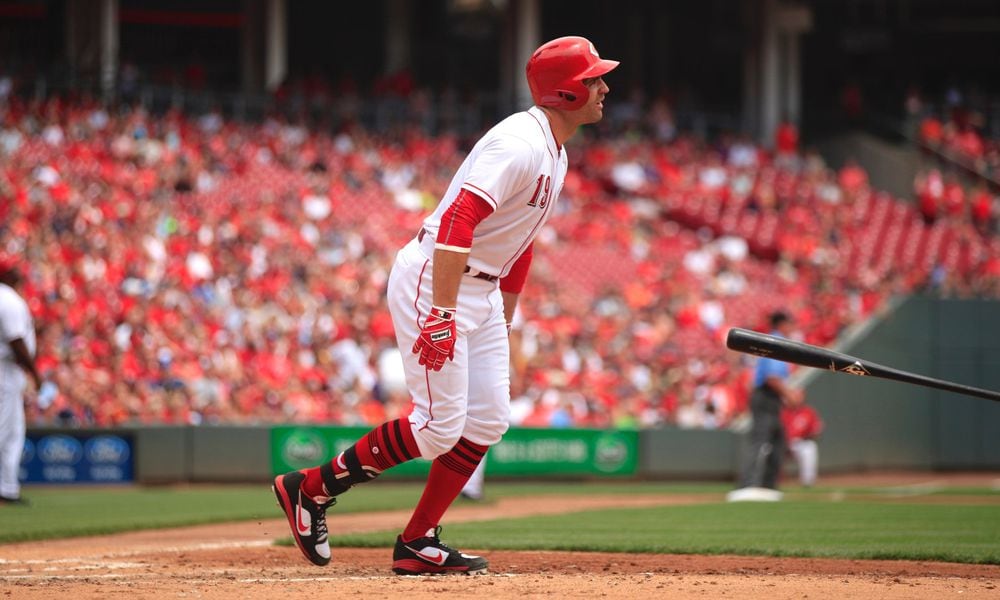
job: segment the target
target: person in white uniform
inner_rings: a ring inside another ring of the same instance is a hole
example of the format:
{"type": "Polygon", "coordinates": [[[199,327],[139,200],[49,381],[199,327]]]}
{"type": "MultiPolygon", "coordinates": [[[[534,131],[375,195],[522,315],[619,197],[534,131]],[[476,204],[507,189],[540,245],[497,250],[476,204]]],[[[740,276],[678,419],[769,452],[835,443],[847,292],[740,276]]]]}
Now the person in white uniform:
{"type": "Polygon", "coordinates": [[[278,502],[288,519],[296,544],[309,561],[322,566],[331,560],[325,514],[338,495],[396,465],[418,457],[433,461],[424,492],[394,548],[392,570],[398,574],[487,572],[487,560],[449,548],[439,539],[439,522],[491,445],[498,443],[508,427],[510,390],[508,329],[532,260],[534,240],[554,211],[568,166],[564,144],[579,126],[600,121],[609,88],[601,77],[616,67],[619,62],[602,59],[590,41],[574,36],[555,39],[540,46],[526,64],[526,76],[535,106],[500,121],[479,140],[462,163],[437,208],[425,220],[418,234],[398,253],[388,281],[387,298],[413,404],[410,416],[378,426],[352,447],[321,466],[276,476],[273,486],[278,502]]]}
{"type": "Polygon", "coordinates": [[[0,254],[0,502],[7,504],[24,504],[18,473],[25,440],[26,430],[23,393],[26,383],[26,374],[30,376],[38,389],[42,388],[42,379],[35,365],[35,332],[32,318],[27,303],[16,290],[21,280],[16,258],[8,254],[0,254]]]}

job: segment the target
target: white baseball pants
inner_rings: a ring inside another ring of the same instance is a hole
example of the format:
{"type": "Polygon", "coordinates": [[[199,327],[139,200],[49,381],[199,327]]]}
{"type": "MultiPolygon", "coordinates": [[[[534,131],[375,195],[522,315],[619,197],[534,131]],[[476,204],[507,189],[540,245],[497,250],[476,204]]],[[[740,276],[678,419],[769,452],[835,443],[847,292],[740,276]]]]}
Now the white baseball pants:
{"type": "Polygon", "coordinates": [[[19,468],[25,441],[25,418],[22,394],[20,387],[16,390],[0,387],[0,496],[8,498],[16,498],[20,496],[19,468]]]}
{"type": "Polygon", "coordinates": [[[406,382],[413,401],[413,410],[409,417],[422,456],[430,460],[450,450],[462,436],[474,443],[489,446],[499,442],[509,424],[509,345],[499,284],[468,276],[462,278],[456,309],[457,336],[454,360],[446,361],[440,371],[427,370],[411,350],[432,305],[433,240],[427,235],[422,243],[414,239],[398,252],[388,281],[387,298],[406,375],[406,382]]]}
{"type": "Polygon", "coordinates": [[[790,441],[790,450],[797,464],[800,483],[804,486],[810,486],[814,484],[817,478],[818,464],[818,445],[816,441],[812,439],[799,439],[790,441]]]}

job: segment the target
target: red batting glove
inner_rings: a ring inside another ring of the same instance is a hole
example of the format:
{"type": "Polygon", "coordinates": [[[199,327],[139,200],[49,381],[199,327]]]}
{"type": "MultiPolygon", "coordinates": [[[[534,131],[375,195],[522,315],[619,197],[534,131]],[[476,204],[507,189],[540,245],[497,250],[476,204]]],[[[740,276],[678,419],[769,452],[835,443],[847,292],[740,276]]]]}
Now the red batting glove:
{"type": "Polygon", "coordinates": [[[419,355],[419,364],[424,365],[428,369],[439,371],[446,360],[454,360],[454,347],[457,335],[455,320],[455,309],[432,306],[430,313],[413,347],[412,352],[419,355]]]}

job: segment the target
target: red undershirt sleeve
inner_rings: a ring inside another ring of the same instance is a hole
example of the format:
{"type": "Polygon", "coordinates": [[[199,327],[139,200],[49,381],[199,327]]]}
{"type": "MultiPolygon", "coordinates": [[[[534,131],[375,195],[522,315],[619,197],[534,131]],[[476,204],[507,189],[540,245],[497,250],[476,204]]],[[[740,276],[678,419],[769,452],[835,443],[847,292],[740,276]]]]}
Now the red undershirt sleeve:
{"type": "Polygon", "coordinates": [[[454,201],[443,214],[435,245],[436,249],[446,250],[463,253],[470,253],[473,241],[473,231],[478,224],[493,212],[493,208],[487,201],[470,191],[462,189],[454,201]]]}
{"type": "Polygon", "coordinates": [[[501,291],[507,293],[520,294],[525,284],[533,256],[533,242],[516,260],[507,276],[501,279],[500,284],[501,291]]]}

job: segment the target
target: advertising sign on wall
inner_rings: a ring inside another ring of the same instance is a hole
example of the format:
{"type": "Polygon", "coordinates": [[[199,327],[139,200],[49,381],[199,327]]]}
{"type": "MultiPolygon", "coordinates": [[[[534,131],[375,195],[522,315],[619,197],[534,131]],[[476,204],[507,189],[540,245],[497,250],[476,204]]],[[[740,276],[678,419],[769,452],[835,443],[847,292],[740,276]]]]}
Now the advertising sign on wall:
{"type": "Polygon", "coordinates": [[[29,434],[25,441],[19,475],[23,483],[115,483],[130,482],[134,480],[132,442],[130,436],[107,434],[54,433],[50,434],[29,434]]]}
{"type": "MultiPolygon", "coordinates": [[[[638,464],[638,432],[632,431],[581,429],[556,429],[512,428],[505,435],[502,441],[489,450],[486,471],[488,475],[513,476],[547,476],[552,475],[619,476],[635,474],[638,464]]],[[[370,429],[365,427],[335,427],[281,426],[271,429],[272,469],[275,474],[315,466],[329,460],[352,445],[370,429]]],[[[430,461],[416,460],[395,467],[385,475],[406,476],[427,475],[430,461]]]]}

